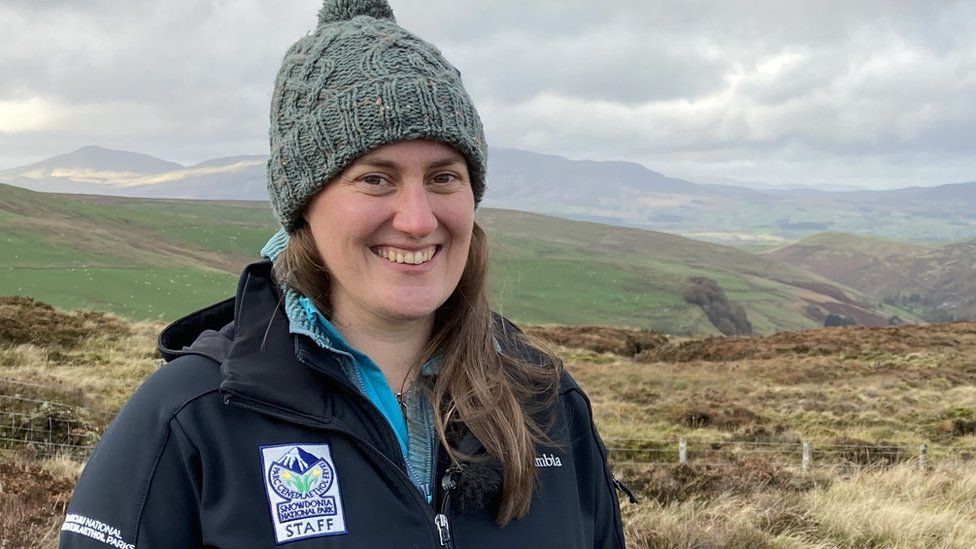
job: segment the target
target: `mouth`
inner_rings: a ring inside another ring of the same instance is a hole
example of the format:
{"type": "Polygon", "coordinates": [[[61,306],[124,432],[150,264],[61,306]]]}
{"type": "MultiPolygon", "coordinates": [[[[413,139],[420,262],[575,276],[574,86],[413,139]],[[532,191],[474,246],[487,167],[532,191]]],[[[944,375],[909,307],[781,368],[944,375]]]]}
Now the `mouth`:
{"type": "Polygon", "coordinates": [[[426,263],[433,259],[437,252],[441,249],[441,245],[433,245],[419,250],[406,250],[389,246],[379,246],[371,248],[374,254],[391,263],[402,263],[414,265],[418,265],[426,263]]]}

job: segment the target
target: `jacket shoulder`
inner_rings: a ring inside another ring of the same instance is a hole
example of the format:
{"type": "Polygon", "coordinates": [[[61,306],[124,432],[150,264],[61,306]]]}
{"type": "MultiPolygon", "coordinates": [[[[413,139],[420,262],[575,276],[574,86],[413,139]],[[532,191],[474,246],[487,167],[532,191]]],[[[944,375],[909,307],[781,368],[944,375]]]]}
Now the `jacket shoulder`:
{"type": "Polygon", "coordinates": [[[179,357],[165,364],[147,378],[135,393],[126,407],[133,405],[151,405],[163,412],[170,411],[174,413],[189,402],[205,394],[218,390],[222,379],[219,363],[213,359],[202,355],[188,354],[179,357]]]}
{"type": "Polygon", "coordinates": [[[62,530],[61,547],[77,548],[103,546],[99,538],[112,534],[115,546],[131,548],[145,531],[168,529],[172,539],[189,539],[196,535],[193,520],[193,481],[187,457],[195,452],[175,419],[182,409],[197,399],[217,392],[220,380],[219,364],[200,355],[187,355],[168,363],[148,377],[118,414],[106,431],[88,461],[75,489],[62,530]],[[160,502],[184,502],[162,513],[160,502]],[[164,518],[176,516],[181,527],[175,528],[164,518]],[[95,537],[90,536],[91,529],[100,530],[95,537]]]}

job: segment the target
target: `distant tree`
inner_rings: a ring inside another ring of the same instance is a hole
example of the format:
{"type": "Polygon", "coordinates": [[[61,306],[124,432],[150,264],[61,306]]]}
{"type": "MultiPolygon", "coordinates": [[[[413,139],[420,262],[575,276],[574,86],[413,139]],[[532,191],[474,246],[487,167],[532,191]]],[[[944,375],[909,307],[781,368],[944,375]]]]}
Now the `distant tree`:
{"type": "Polygon", "coordinates": [[[688,284],[683,293],[685,301],[699,306],[705,313],[711,323],[724,335],[747,335],[752,333],[752,328],[745,311],[741,305],[729,301],[725,293],[715,280],[705,277],[691,277],[688,284]]]}
{"type": "Polygon", "coordinates": [[[852,319],[838,314],[830,313],[826,318],[824,322],[824,327],[834,327],[849,326],[856,325],[856,322],[852,319]]]}

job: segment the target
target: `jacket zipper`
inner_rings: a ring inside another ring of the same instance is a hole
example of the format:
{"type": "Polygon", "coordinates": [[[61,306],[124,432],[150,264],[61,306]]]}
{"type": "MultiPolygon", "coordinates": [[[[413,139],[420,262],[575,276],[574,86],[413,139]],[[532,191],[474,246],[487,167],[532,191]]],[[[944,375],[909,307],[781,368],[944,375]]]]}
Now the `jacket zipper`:
{"type": "Polygon", "coordinates": [[[308,356],[304,350],[296,350],[296,357],[299,362],[331,379],[341,390],[359,402],[372,417],[386,436],[388,443],[392,442],[391,446],[394,450],[394,454],[398,459],[397,463],[401,466],[403,471],[407,470],[406,457],[401,450],[398,439],[388,421],[371,401],[344,376],[338,376],[327,368],[320,367],[313,358],[308,356]]]}
{"type": "MultiPolygon", "coordinates": [[[[336,385],[355,400],[359,401],[364,407],[382,427],[381,428],[392,441],[395,455],[400,457],[400,467],[395,472],[401,483],[406,476],[406,483],[414,495],[415,501],[419,497],[422,501],[421,506],[435,527],[440,545],[446,549],[456,549],[451,535],[449,522],[450,494],[456,487],[460,469],[458,464],[452,463],[443,476],[441,482],[442,496],[440,504],[440,512],[435,515],[431,506],[426,497],[416,487],[405,472],[408,468],[405,457],[401,451],[398,440],[389,423],[376,406],[345,378],[337,376],[331,371],[318,365],[314,357],[309,355],[303,350],[296,350],[296,357],[300,362],[332,379],[336,385]]],[[[347,433],[388,460],[390,460],[367,441],[352,433],[347,433]]]]}
{"type": "Polygon", "coordinates": [[[435,516],[434,521],[439,537],[440,545],[446,549],[455,549],[455,545],[451,534],[449,521],[450,501],[452,491],[457,487],[457,476],[460,472],[460,467],[454,462],[446,471],[441,480],[441,485],[442,495],[440,503],[440,512],[435,516]]]}
{"type": "MultiPolygon", "coordinates": [[[[319,422],[280,412],[269,406],[253,399],[236,394],[225,397],[225,403],[256,412],[273,418],[324,431],[338,433],[355,441],[361,446],[379,458],[378,462],[384,465],[397,481],[406,487],[408,493],[411,493],[414,500],[422,510],[433,528],[429,531],[435,540],[440,539],[440,528],[437,524],[436,517],[426,499],[408,477],[405,472],[385,454],[364,438],[350,431],[325,425],[319,422]]],[[[406,465],[402,455],[397,446],[397,454],[406,465]]],[[[356,393],[359,397],[368,402],[363,396],[356,393]]],[[[452,545],[447,549],[453,549],[452,545]]]]}

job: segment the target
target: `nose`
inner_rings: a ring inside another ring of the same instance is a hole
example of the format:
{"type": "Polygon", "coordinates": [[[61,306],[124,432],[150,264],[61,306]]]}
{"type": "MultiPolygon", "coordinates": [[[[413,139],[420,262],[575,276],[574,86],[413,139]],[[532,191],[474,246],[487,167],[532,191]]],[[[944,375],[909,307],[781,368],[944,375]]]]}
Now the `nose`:
{"type": "Polygon", "coordinates": [[[407,183],[401,187],[395,198],[395,211],[393,219],[393,226],[396,230],[410,235],[416,238],[422,238],[428,236],[437,228],[438,222],[433,209],[428,191],[422,183],[415,184],[407,183]]]}

